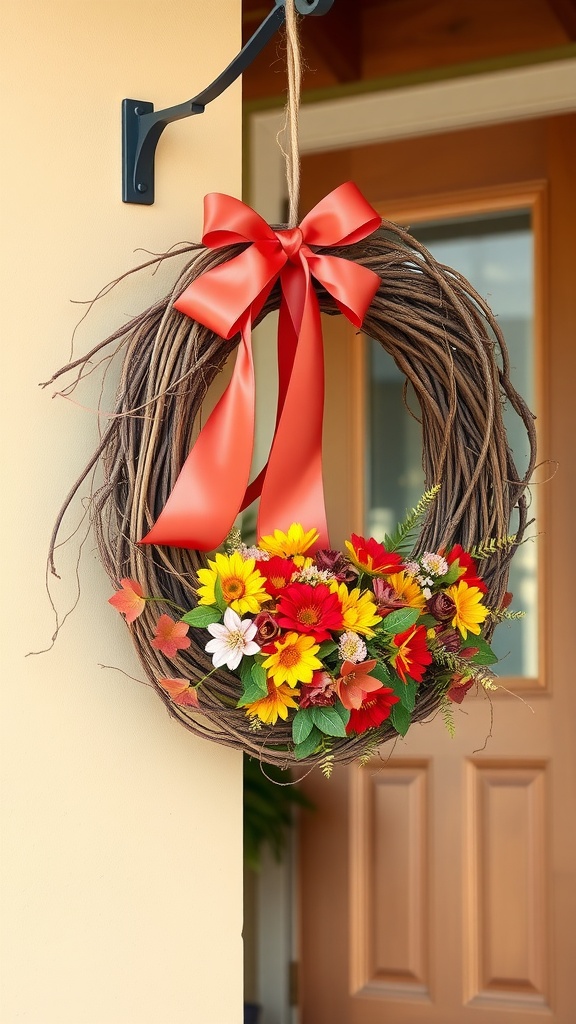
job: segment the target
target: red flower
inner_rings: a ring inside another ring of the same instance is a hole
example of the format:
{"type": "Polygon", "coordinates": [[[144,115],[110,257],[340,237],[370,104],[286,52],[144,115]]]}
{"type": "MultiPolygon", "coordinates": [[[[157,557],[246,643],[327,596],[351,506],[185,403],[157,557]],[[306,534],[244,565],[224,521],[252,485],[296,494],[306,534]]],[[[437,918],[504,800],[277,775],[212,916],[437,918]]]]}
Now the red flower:
{"type": "Polygon", "coordinates": [[[300,708],[305,708],[317,706],[331,706],[334,704],[336,695],[332,678],[327,672],[321,671],[316,671],[313,675],[311,683],[307,685],[303,684],[300,688],[300,699],[299,704],[300,708]]]}
{"type": "Polygon", "coordinates": [[[349,661],[344,661],[340,676],[335,683],[337,694],[345,708],[349,710],[360,708],[368,694],[378,690],[382,687],[381,681],[375,677],[369,674],[377,664],[376,660],[367,660],[361,663],[353,663],[349,661]]]}
{"type": "Polygon", "coordinates": [[[190,639],[186,635],[190,626],[183,622],[176,622],[167,615],[162,615],[159,619],[156,625],[155,637],[151,642],[151,646],[159,650],[169,658],[174,658],[178,650],[183,650],[189,647],[191,643],[190,639]]]}
{"type": "Polygon", "coordinates": [[[274,556],[268,560],[256,561],[256,569],[266,578],[266,592],[272,596],[276,596],[287,587],[294,575],[298,570],[293,561],[289,559],[285,559],[279,556],[274,556]]]}
{"type": "Polygon", "coordinates": [[[457,559],[461,569],[464,570],[459,577],[459,581],[464,581],[470,586],[477,586],[482,593],[487,593],[488,587],[478,575],[478,568],[475,560],[464,550],[460,544],[455,544],[444,557],[451,566],[457,559]]]}
{"type": "Polygon", "coordinates": [[[421,625],[412,627],[394,636],[393,643],[398,649],[396,653],[391,655],[390,660],[402,681],[406,684],[406,676],[418,682],[422,681],[426,666],[432,662],[432,656],[426,644],[426,628],[421,625]]]}
{"type": "Polygon", "coordinates": [[[397,554],[388,552],[384,546],[373,538],[366,539],[353,533],[350,541],[345,542],[353,562],[363,571],[375,575],[388,575],[399,571],[403,568],[402,557],[397,554]]]}
{"type": "Polygon", "coordinates": [[[332,593],[326,584],[314,585],[295,583],[288,586],[280,597],[277,608],[277,623],[286,629],[313,636],[319,642],[328,639],[330,630],[337,630],[343,627],[343,619],[341,605],[337,594],[332,593]]]}
{"type": "Polygon", "coordinates": [[[145,606],[145,600],[141,585],[136,581],[126,578],[120,580],[122,590],[116,592],[108,601],[113,606],[121,613],[125,615],[126,622],[131,623],[141,614],[145,606]]]}
{"type": "Polygon", "coordinates": [[[399,702],[399,698],[395,696],[392,689],[387,687],[383,687],[376,692],[368,694],[358,709],[352,709],[346,731],[349,734],[353,732],[359,734],[371,728],[376,728],[389,717],[394,704],[399,702]]]}

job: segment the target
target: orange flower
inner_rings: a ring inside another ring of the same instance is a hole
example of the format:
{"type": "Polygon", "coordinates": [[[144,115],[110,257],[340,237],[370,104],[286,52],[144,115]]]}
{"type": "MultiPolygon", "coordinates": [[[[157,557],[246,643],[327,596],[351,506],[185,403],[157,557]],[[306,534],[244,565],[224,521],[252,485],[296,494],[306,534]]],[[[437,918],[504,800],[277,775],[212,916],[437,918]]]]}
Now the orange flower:
{"type": "Polygon", "coordinates": [[[199,707],[199,702],[196,688],[191,685],[189,680],[180,678],[164,678],[158,680],[159,685],[168,693],[173,703],[183,706],[188,706],[199,707]]]}
{"type": "Polygon", "coordinates": [[[191,643],[190,639],[186,635],[190,626],[183,622],[176,622],[167,615],[162,615],[159,619],[156,625],[155,636],[151,642],[151,646],[159,650],[169,658],[174,658],[178,650],[183,650],[189,647],[191,643]]]}
{"type": "Polygon", "coordinates": [[[145,600],[141,585],[136,581],[126,578],[120,580],[122,590],[116,592],[107,602],[112,605],[121,613],[125,615],[126,622],[131,623],[141,614],[145,606],[145,600]]]}
{"type": "Polygon", "coordinates": [[[344,661],[341,671],[341,676],[335,681],[335,686],[338,696],[345,708],[349,710],[360,708],[367,694],[379,690],[383,685],[380,680],[369,674],[377,664],[376,660],[367,660],[358,664],[348,661],[344,661]]]}

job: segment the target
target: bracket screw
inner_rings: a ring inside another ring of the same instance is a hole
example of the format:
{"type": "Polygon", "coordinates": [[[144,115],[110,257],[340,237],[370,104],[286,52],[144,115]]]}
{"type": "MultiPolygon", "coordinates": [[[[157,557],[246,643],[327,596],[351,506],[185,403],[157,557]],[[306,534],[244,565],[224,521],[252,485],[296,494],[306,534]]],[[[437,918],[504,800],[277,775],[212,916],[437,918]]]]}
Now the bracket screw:
{"type": "Polygon", "coordinates": [[[148,191],[148,187],[146,184],[142,183],[138,183],[136,187],[137,187],[137,191],[140,193],[144,193],[148,191]]]}

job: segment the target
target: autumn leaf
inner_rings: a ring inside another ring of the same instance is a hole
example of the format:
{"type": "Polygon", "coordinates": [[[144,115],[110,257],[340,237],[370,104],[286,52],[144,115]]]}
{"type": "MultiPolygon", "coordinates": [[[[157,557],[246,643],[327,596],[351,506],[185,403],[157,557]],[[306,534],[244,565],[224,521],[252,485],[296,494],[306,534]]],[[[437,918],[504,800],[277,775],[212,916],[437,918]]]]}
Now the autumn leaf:
{"type": "Polygon", "coordinates": [[[165,678],[157,680],[159,684],[166,692],[174,703],[183,706],[188,706],[199,707],[199,702],[196,688],[191,685],[189,680],[181,678],[165,678]]]}
{"type": "Polygon", "coordinates": [[[122,589],[118,591],[109,599],[109,603],[115,607],[120,613],[124,614],[127,624],[132,622],[143,612],[145,605],[145,600],[141,585],[136,581],[128,578],[124,578],[120,581],[122,589]]]}
{"type": "Polygon", "coordinates": [[[183,622],[175,622],[169,615],[162,615],[159,619],[156,625],[155,636],[151,642],[151,646],[159,650],[169,658],[174,658],[178,650],[183,650],[189,647],[191,643],[190,639],[186,635],[190,626],[183,622]]]}

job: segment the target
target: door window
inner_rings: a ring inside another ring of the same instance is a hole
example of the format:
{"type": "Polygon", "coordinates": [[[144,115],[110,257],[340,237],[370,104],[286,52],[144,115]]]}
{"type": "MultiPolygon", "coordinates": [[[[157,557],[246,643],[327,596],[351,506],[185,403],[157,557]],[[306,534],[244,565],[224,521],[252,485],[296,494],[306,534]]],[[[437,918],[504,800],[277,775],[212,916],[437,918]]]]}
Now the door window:
{"type": "MultiPolygon", "coordinates": [[[[535,412],[534,278],[533,235],[529,210],[423,223],[411,226],[412,234],[426,246],[438,261],[456,269],[467,278],[496,314],[509,350],[514,385],[535,412]]],[[[379,540],[417,503],[424,490],[418,403],[409,386],[404,403],[404,377],[392,359],[377,342],[369,341],[367,399],[366,531],[379,540]],[[386,458],[382,457],[382,438],[394,438],[394,444],[385,444],[386,458]]],[[[525,612],[525,617],[508,628],[503,623],[496,632],[493,645],[500,660],[499,671],[500,676],[534,678],[538,676],[537,550],[535,541],[526,541],[516,554],[512,564],[509,586],[514,595],[513,608],[525,612]]],[[[509,441],[519,473],[525,472],[529,453],[525,431],[514,411],[507,406],[505,418],[509,441]]],[[[532,514],[536,496],[532,493],[532,514]]],[[[512,521],[510,533],[516,529],[512,521]]]]}

